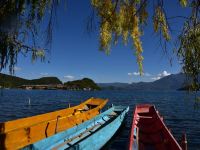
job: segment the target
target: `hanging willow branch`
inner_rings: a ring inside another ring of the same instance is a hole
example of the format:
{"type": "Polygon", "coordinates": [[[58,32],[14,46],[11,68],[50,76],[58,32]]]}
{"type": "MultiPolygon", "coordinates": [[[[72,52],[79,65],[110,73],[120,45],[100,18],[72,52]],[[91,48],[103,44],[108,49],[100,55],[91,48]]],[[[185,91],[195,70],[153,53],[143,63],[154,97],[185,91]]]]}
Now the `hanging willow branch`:
{"type": "Polygon", "coordinates": [[[185,72],[188,77],[188,78],[192,80],[190,87],[189,85],[189,90],[194,91],[196,91],[200,89],[200,1],[197,1],[193,0],[191,4],[192,10],[192,14],[190,18],[185,22],[181,35],[179,37],[179,45],[180,45],[177,52],[179,58],[182,62],[183,67],[183,71],[185,72]]]}
{"type": "Polygon", "coordinates": [[[56,8],[58,4],[58,0],[15,0],[17,1],[9,0],[2,0],[0,3],[0,71],[8,65],[9,65],[9,69],[11,74],[15,73],[14,72],[14,66],[16,65],[19,52],[20,53],[25,54],[30,53],[32,56],[32,62],[39,58],[43,61],[45,57],[45,53],[50,45],[51,44],[53,23],[55,17],[56,8]],[[48,20],[47,27],[43,28],[40,26],[44,17],[48,20]],[[45,44],[40,44],[44,37],[46,40],[45,44]],[[47,34],[40,34],[41,32],[47,34]]]}
{"type": "MultiPolygon", "coordinates": [[[[147,24],[148,14],[147,10],[147,6],[150,2],[146,0],[92,0],[91,2],[96,11],[97,14],[100,20],[100,33],[99,37],[100,41],[100,50],[105,51],[106,53],[110,52],[111,45],[114,40],[115,45],[121,37],[125,46],[129,41],[132,41],[133,47],[135,50],[135,54],[136,56],[140,74],[143,75],[143,64],[142,66],[143,58],[142,53],[143,51],[141,39],[142,34],[142,30],[141,26],[147,24]]],[[[164,39],[169,42],[170,38],[166,17],[162,5],[164,1],[160,0],[157,4],[155,10],[153,19],[154,25],[154,31],[157,32],[161,29],[164,39]]]]}

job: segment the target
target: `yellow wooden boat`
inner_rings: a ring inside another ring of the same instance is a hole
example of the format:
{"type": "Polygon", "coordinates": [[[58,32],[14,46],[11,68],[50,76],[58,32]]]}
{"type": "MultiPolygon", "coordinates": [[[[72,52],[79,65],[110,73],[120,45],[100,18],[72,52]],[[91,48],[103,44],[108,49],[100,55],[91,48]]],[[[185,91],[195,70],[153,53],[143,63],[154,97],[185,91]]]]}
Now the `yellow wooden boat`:
{"type": "Polygon", "coordinates": [[[55,134],[62,131],[66,130],[83,122],[89,120],[99,114],[101,109],[104,107],[108,100],[96,98],[90,98],[84,102],[79,105],[65,109],[57,111],[39,115],[31,117],[0,123],[0,149],[18,149],[23,148],[23,147],[36,142],[42,139],[46,138],[55,134]]]}

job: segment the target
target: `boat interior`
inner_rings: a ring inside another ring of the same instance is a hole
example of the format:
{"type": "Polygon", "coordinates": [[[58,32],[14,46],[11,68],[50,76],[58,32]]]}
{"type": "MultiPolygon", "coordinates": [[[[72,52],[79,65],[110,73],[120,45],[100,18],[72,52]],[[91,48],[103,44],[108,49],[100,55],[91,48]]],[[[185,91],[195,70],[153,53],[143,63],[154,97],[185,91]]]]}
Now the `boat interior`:
{"type": "Polygon", "coordinates": [[[137,149],[142,150],[180,150],[180,148],[177,144],[172,135],[163,122],[163,118],[159,115],[154,106],[147,106],[145,107],[138,107],[137,110],[136,120],[137,134],[137,141],[139,148],[137,149]]]}

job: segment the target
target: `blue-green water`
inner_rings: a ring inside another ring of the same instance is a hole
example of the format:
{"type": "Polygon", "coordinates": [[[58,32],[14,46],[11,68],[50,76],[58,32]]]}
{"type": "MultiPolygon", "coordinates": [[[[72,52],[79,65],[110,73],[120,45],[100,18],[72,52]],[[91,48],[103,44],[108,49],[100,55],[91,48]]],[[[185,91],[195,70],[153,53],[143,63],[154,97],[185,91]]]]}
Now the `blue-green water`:
{"type": "MultiPolygon", "coordinates": [[[[91,97],[109,98],[109,104],[120,105],[125,105],[130,106],[130,111],[127,120],[126,127],[122,128],[120,132],[113,139],[108,147],[111,149],[125,149],[127,145],[127,141],[129,134],[130,124],[135,104],[142,103],[149,103],[154,104],[159,111],[162,115],[167,126],[171,129],[174,136],[179,141],[183,132],[187,133],[188,142],[188,146],[189,150],[200,150],[200,108],[193,107],[199,105],[195,105],[194,99],[194,95],[189,95],[185,92],[175,91],[115,91],[75,91],[53,90],[49,91],[45,90],[4,90],[2,94],[0,90],[0,122],[11,120],[24,117],[31,116],[38,114],[49,112],[67,107],[69,103],[72,105],[76,105],[85,100],[91,97]],[[28,106],[29,100],[29,98],[32,105],[28,106]]],[[[196,95],[200,96],[200,92],[196,95]]]]}

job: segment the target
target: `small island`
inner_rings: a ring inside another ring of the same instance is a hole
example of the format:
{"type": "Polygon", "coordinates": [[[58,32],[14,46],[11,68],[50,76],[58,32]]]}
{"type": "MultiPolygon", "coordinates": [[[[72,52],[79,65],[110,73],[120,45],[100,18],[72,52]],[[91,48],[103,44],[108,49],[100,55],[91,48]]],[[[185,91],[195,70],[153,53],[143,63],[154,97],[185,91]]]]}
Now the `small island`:
{"type": "Polygon", "coordinates": [[[90,90],[88,91],[93,90],[100,90],[101,88],[92,80],[88,78],[84,78],[81,80],[70,81],[65,83],[64,84],[64,88],[68,90],[90,90]]]}
{"type": "Polygon", "coordinates": [[[88,78],[84,78],[80,80],[69,81],[63,84],[57,77],[44,77],[37,79],[30,80],[21,78],[14,76],[9,75],[0,73],[0,88],[6,88],[25,89],[29,90],[33,89],[52,90],[60,89],[67,90],[83,90],[88,91],[95,90],[99,90],[101,89],[93,80],[88,78]]]}

